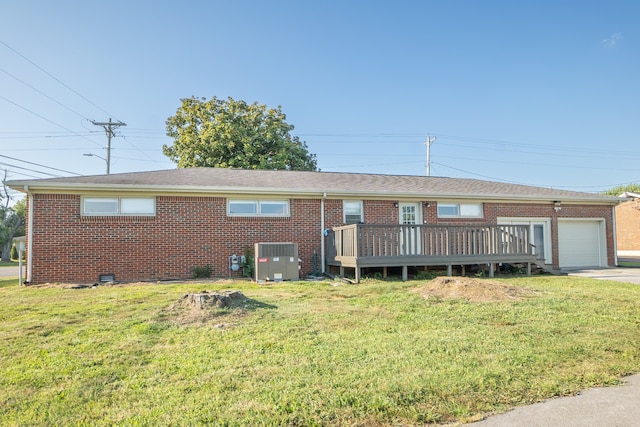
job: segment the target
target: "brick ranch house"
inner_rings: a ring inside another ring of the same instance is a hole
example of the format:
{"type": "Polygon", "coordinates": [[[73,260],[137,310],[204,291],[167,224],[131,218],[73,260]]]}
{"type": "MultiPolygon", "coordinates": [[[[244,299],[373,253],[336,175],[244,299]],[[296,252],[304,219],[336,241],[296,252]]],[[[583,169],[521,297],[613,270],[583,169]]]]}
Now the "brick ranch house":
{"type": "Polygon", "coordinates": [[[626,192],[619,196],[625,200],[615,208],[615,217],[617,233],[617,254],[621,257],[625,256],[636,257],[640,256],[640,194],[630,192],[626,192]]]}
{"type": "Polygon", "coordinates": [[[259,242],[295,242],[298,246],[302,275],[312,271],[317,261],[322,269],[341,273],[355,271],[356,280],[365,268],[401,267],[405,280],[408,267],[464,265],[527,261],[555,270],[585,267],[602,267],[616,265],[614,208],[620,199],[608,196],[470,179],[343,173],[190,168],[172,170],[90,176],[8,181],[9,187],[27,194],[27,281],[33,284],[51,282],[93,283],[105,275],[114,275],[117,281],[185,279],[192,277],[194,267],[210,265],[213,276],[222,277],[239,274],[229,268],[230,255],[240,255],[259,242]]]}

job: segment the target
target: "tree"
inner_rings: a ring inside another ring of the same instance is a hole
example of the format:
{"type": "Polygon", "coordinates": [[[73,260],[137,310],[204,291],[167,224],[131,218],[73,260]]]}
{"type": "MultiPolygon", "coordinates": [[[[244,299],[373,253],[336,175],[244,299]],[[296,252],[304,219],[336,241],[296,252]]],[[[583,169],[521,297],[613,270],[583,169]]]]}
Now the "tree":
{"type": "Polygon", "coordinates": [[[297,137],[289,134],[295,127],[285,122],[286,118],[279,105],[277,109],[269,108],[256,102],[250,105],[243,101],[236,101],[230,97],[226,100],[214,97],[208,101],[204,98],[184,98],[175,115],[168,118],[166,122],[167,135],[174,139],[173,146],[163,145],[163,153],[181,168],[190,167],[214,167],[248,169],[293,170],[317,170],[316,156],[308,152],[307,145],[297,137]]]}
{"type": "Polygon", "coordinates": [[[640,184],[630,184],[628,185],[618,186],[611,189],[605,191],[604,194],[615,196],[618,196],[626,192],[636,193],[640,193],[640,184]]]}
{"type": "MultiPolygon", "coordinates": [[[[12,242],[14,237],[24,235],[25,231],[26,204],[26,200],[22,199],[13,206],[9,206],[11,201],[11,197],[6,186],[7,185],[3,185],[4,194],[0,194],[0,201],[4,198],[4,202],[0,209],[0,249],[2,261],[9,261],[12,242]]],[[[4,179],[6,179],[6,170],[4,179]]]]}

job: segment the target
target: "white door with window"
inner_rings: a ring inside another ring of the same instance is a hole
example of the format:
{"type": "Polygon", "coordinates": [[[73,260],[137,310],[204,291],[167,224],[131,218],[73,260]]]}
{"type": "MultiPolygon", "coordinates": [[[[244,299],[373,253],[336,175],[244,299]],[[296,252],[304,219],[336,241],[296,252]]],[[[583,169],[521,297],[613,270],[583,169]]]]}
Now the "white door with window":
{"type": "Polygon", "coordinates": [[[498,218],[497,221],[499,225],[525,225],[529,226],[529,239],[533,252],[539,260],[544,260],[544,264],[552,264],[551,237],[551,220],[548,218],[498,218]]]}
{"type": "Polygon", "coordinates": [[[400,253],[403,255],[418,255],[423,253],[422,248],[421,228],[414,225],[422,225],[422,218],[421,203],[399,203],[399,216],[400,224],[405,226],[400,234],[400,253]]]}

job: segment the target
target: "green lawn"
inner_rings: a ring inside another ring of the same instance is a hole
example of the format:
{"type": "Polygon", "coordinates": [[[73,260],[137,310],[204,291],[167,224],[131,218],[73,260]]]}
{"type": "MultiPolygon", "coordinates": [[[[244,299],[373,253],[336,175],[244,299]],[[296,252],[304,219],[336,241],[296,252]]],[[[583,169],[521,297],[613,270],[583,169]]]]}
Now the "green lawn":
{"type": "Polygon", "coordinates": [[[78,289],[18,287],[15,281],[0,281],[0,425],[125,425],[129,426],[186,425],[417,425],[478,420],[482,415],[599,385],[615,384],[621,376],[640,371],[640,286],[572,277],[545,276],[499,279],[536,292],[520,301],[481,303],[423,297],[410,290],[426,282],[366,282],[359,285],[332,286],[329,282],[262,285],[227,281],[203,284],[159,284],[78,289]],[[238,289],[250,298],[242,309],[218,309],[208,322],[177,324],[169,307],[187,292],[206,290],[238,289]]]}
{"type": "Polygon", "coordinates": [[[640,268],[640,262],[621,261],[618,263],[620,267],[636,268],[640,268]]]}
{"type": "Polygon", "coordinates": [[[7,261],[9,262],[0,261],[0,267],[13,267],[13,266],[17,267],[19,266],[19,262],[17,261],[7,261]]]}

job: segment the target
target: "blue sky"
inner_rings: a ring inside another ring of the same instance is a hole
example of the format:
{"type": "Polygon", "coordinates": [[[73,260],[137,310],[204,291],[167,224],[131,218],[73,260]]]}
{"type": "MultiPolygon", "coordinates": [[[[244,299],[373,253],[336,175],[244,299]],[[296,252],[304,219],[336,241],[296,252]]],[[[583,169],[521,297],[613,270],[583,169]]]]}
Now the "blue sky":
{"type": "Polygon", "coordinates": [[[105,160],[82,155],[92,153],[106,158],[104,130],[89,121],[125,121],[112,143],[111,173],[175,168],[160,148],[172,140],[165,136],[165,120],[176,112],[181,98],[218,96],[281,107],[296,134],[317,155],[320,170],[391,174],[426,175],[426,135],[438,138],[431,147],[431,176],[474,178],[593,192],[640,181],[637,144],[640,132],[640,2],[630,1],[327,1],[317,2],[295,1],[47,1],[21,0],[0,4],[0,169],[7,169],[9,179],[105,173],[105,160]]]}

